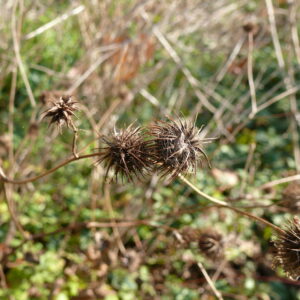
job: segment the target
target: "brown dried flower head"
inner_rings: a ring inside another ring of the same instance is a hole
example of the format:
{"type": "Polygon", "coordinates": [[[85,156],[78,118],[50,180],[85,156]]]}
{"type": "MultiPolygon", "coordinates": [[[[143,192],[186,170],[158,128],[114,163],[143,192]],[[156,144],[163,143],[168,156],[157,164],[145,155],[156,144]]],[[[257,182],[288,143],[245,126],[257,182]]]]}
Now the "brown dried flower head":
{"type": "Polygon", "coordinates": [[[99,156],[98,164],[104,162],[106,169],[105,179],[107,177],[109,172],[112,168],[115,173],[115,177],[116,181],[119,177],[128,179],[132,182],[134,178],[143,178],[150,169],[152,162],[149,152],[149,141],[144,140],[144,134],[140,127],[134,128],[132,123],[127,129],[114,130],[111,136],[103,136],[101,139],[105,146],[99,149],[101,153],[99,156]]]}
{"type": "Polygon", "coordinates": [[[204,157],[210,166],[208,158],[203,149],[203,145],[212,139],[202,139],[199,134],[200,134],[202,128],[197,128],[194,124],[179,118],[176,120],[169,118],[167,122],[162,121],[158,121],[149,127],[149,133],[152,137],[152,154],[159,173],[163,176],[169,176],[171,180],[181,173],[195,172],[199,163],[202,164],[202,158],[204,157]]]}
{"type": "Polygon", "coordinates": [[[248,22],[244,24],[243,25],[242,27],[244,31],[248,33],[253,31],[255,27],[255,24],[251,23],[252,22],[248,22]]]}
{"type": "Polygon", "coordinates": [[[76,130],[76,128],[73,122],[72,117],[76,115],[73,113],[79,109],[76,104],[78,103],[73,101],[71,96],[61,96],[58,101],[52,102],[52,106],[46,111],[43,113],[45,114],[43,118],[51,118],[49,125],[55,124],[59,129],[61,132],[62,125],[66,124],[68,128],[73,128],[71,129],[76,130]]]}
{"type": "Polygon", "coordinates": [[[298,181],[296,181],[291,183],[283,190],[282,195],[282,205],[290,210],[291,213],[295,213],[300,212],[300,182],[298,181]]]}
{"type": "Polygon", "coordinates": [[[183,227],[185,228],[181,229],[180,234],[182,235],[182,239],[187,243],[189,243],[193,242],[198,241],[199,237],[201,233],[202,232],[198,229],[193,228],[189,227],[183,227]]]}
{"type": "Polygon", "coordinates": [[[195,228],[189,227],[184,227],[176,234],[175,235],[176,238],[178,243],[175,245],[178,247],[188,248],[190,247],[192,243],[197,243],[201,232],[200,230],[195,228]]]}
{"type": "Polygon", "coordinates": [[[283,233],[279,233],[275,242],[276,254],[274,258],[273,267],[281,266],[285,273],[291,278],[297,280],[300,276],[300,222],[299,218],[295,217],[292,222],[291,220],[286,227],[283,233]]]}
{"type": "Polygon", "coordinates": [[[208,258],[213,260],[220,259],[224,256],[224,245],[223,236],[219,233],[215,231],[210,229],[211,230],[206,230],[202,232],[200,236],[198,241],[198,245],[199,249],[203,255],[204,255],[208,258]]]}
{"type": "Polygon", "coordinates": [[[201,253],[208,258],[214,260],[218,260],[224,257],[224,245],[223,236],[219,233],[212,229],[197,229],[189,227],[184,227],[180,232],[180,237],[181,245],[186,248],[190,247],[194,244],[196,244],[201,253]]]}

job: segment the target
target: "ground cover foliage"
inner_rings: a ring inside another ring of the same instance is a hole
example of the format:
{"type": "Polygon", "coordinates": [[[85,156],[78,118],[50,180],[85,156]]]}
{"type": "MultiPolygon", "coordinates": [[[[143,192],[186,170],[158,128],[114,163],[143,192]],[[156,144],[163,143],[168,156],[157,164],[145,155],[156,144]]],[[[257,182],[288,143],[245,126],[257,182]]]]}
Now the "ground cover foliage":
{"type": "Polygon", "coordinates": [[[212,168],[205,160],[186,178],[203,192],[248,213],[264,219],[285,230],[290,226],[295,234],[287,235],[290,242],[298,233],[300,152],[299,147],[299,121],[300,55],[299,32],[300,4],[296,1],[279,0],[251,1],[241,0],[197,1],[193,0],[157,1],[122,0],[58,1],[0,0],[1,11],[0,28],[0,187],[0,299],[107,299],[300,299],[298,252],[290,257],[283,240],[276,241],[276,234],[271,227],[210,202],[176,176],[185,169],[185,161],[181,163],[179,172],[167,171],[175,176],[163,177],[153,171],[143,179],[120,178],[116,181],[113,169],[99,162],[99,157],[93,156],[80,160],[75,157],[96,153],[111,136],[120,128],[136,127],[149,128],[161,134],[155,122],[181,119],[202,129],[194,139],[217,138],[204,146],[212,168]],[[70,94],[74,102],[60,123],[53,116],[53,102],[65,100],[70,94]],[[72,161],[46,176],[26,181],[59,165],[67,159],[72,161]],[[3,178],[25,181],[19,184],[7,183],[3,178]],[[213,280],[209,285],[206,274],[213,280]]]}

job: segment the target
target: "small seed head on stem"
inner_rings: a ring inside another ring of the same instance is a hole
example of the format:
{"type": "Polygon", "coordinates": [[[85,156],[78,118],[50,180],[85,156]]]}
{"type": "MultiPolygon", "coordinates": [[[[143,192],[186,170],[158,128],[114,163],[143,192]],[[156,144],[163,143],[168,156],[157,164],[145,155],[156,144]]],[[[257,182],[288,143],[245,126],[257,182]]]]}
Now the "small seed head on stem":
{"type": "Polygon", "coordinates": [[[210,229],[210,230],[203,231],[200,235],[198,242],[198,245],[200,252],[208,258],[213,260],[217,260],[223,258],[224,256],[224,245],[223,236],[219,233],[214,230],[210,229]]]}
{"type": "Polygon", "coordinates": [[[75,116],[75,111],[79,110],[80,109],[76,106],[77,102],[73,101],[71,96],[62,96],[56,101],[52,102],[52,106],[47,110],[44,113],[43,119],[44,118],[50,118],[50,122],[49,125],[53,124],[57,126],[61,133],[62,126],[65,124],[75,132],[76,128],[73,122],[72,117],[75,116]]]}
{"type": "Polygon", "coordinates": [[[163,176],[169,176],[172,180],[180,174],[192,172],[195,173],[199,163],[202,164],[202,159],[204,158],[210,166],[208,158],[203,148],[204,144],[208,142],[211,139],[202,139],[200,136],[201,128],[197,128],[193,123],[177,118],[176,120],[169,118],[167,121],[157,121],[149,127],[149,133],[152,138],[152,154],[159,173],[163,176]]]}
{"type": "Polygon", "coordinates": [[[296,181],[291,183],[283,190],[282,195],[282,200],[281,205],[286,208],[292,213],[299,213],[300,211],[300,182],[298,181],[296,181]]]}
{"type": "Polygon", "coordinates": [[[198,250],[206,257],[212,260],[221,260],[224,256],[224,243],[223,236],[219,233],[211,228],[207,229],[201,229],[203,230],[188,227],[184,227],[180,232],[182,239],[185,243],[186,248],[190,243],[194,243],[196,242],[198,250]]]}
{"type": "Polygon", "coordinates": [[[144,140],[144,134],[140,127],[134,128],[132,123],[130,126],[125,129],[116,130],[109,136],[103,136],[101,139],[104,144],[104,147],[100,148],[100,153],[98,163],[104,163],[106,170],[105,178],[107,178],[108,174],[111,169],[114,171],[116,181],[119,177],[126,178],[132,181],[136,178],[140,179],[144,177],[151,168],[152,163],[151,156],[149,152],[149,141],[144,140]]]}
{"type": "Polygon", "coordinates": [[[273,263],[273,267],[280,266],[289,277],[296,280],[300,277],[300,221],[298,217],[294,217],[294,219],[287,224],[286,227],[282,233],[278,233],[277,237],[275,241],[276,254],[273,263]]]}

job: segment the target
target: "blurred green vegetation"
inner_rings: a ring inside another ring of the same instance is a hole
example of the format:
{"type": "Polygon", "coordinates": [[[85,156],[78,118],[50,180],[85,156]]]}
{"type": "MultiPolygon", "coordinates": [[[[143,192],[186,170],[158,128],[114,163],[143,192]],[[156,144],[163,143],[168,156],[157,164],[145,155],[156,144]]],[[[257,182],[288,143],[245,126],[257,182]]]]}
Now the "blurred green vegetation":
{"type": "MultiPolygon", "coordinates": [[[[1,278],[0,299],[32,300],[37,299],[102,299],[109,300],[152,299],[175,300],[214,299],[196,262],[201,261],[212,277],[219,265],[203,257],[196,248],[186,249],[179,247],[176,238],[162,228],[144,225],[116,230],[109,228],[88,228],[82,225],[92,221],[103,222],[112,218],[131,219],[150,219],[157,225],[165,225],[179,229],[187,226],[194,228],[214,228],[224,235],[226,242],[226,264],[215,284],[225,299],[300,299],[299,281],[292,282],[279,270],[272,270],[271,230],[224,209],[217,209],[194,193],[179,180],[169,183],[152,178],[143,183],[112,183],[107,188],[103,182],[103,169],[88,159],[69,164],[43,179],[29,184],[13,186],[12,195],[19,222],[25,231],[37,238],[26,242],[11,220],[3,188],[0,195],[0,214],[1,278]],[[121,252],[118,235],[128,252],[121,252]]],[[[1,154],[1,164],[4,170],[16,178],[30,177],[56,165],[71,154],[72,132],[65,129],[61,135],[55,135],[47,123],[39,119],[46,106],[38,99],[44,91],[68,90],[77,79],[70,70],[81,75],[91,63],[94,50],[104,45],[107,32],[127,36],[133,40],[147,23],[136,17],[126,21],[126,17],[138,1],[111,1],[80,2],[87,7],[84,13],[69,18],[58,25],[28,40],[21,40],[21,55],[37,105],[35,109],[31,107],[23,80],[18,71],[15,91],[13,121],[13,153],[21,152],[17,161],[12,161],[6,153],[1,154]],[[28,134],[34,120],[37,124],[37,134],[28,134]]],[[[266,206],[248,210],[280,226],[294,213],[280,208],[281,192],[286,185],[277,186],[268,191],[258,189],[262,184],[283,177],[295,174],[289,98],[284,98],[260,112],[237,133],[234,141],[229,141],[219,129],[213,113],[204,108],[199,111],[197,125],[207,124],[208,133],[220,138],[206,147],[214,169],[232,172],[237,184],[224,188],[223,178],[215,177],[208,168],[202,168],[190,179],[207,194],[233,203],[238,206],[266,206]],[[251,164],[246,171],[245,166],[253,143],[255,147],[251,164]]],[[[164,107],[175,115],[191,116],[199,103],[192,86],[188,84],[186,76],[174,62],[165,49],[156,41],[154,54],[139,70],[134,79],[111,85],[102,94],[94,88],[102,78],[114,80],[112,75],[106,75],[106,65],[102,66],[76,90],[75,97],[89,109],[97,123],[116,99],[122,98],[122,88],[128,94],[154,73],[153,79],[145,86],[159,101],[159,106],[155,106],[137,92],[131,102],[122,101],[100,131],[107,132],[116,124],[121,127],[134,121],[145,126],[154,119],[164,118],[164,107]],[[152,71],[161,63],[158,73],[152,71]]],[[[165,29],[175,33],[172,42],[184,65],[200,83],[202,93],[213,86],[212,79],[225,62],[233,47],[233,36],[238,29],[222,18],[214,25],[210,36],[207,30],[176,37],[176,33],[182,24],[176,26],[176,14],[170,18],[174,28],[165,29]],[[222,22],[227,39],[227,49],[222,38],[222,22]],[[221,46],[215,47],[219,37],[221,46]]],[[[259,78],[256,92],[257,100],[262,98],[276,85],[280,86],[266,100],[285,91],[284,76],[278,66],[271,38],[268,32],[268,19],[258,14],[266,11],[260,1],[222,1],[223,5],[240,4],[229,16],[255,14],[262,18],[257,21],[267,32],[254,53],[254,79],[259,78]]],[[[8,133],[7,125],[10,117],[8,108],[13,78],[12,71],[16,66],[10,27],[3,24],[0,32],[5,38],[0,54],[1,59],[0,96],[0,138],[8,133]]],[[[41,5],[25,0],[21,32],[22,36],[51,21],[72,7],[72,1],[42,1],[41,5]]],[[[224,99],[232,99],[233,108],[238,106],[243,96],[250,91],[246,73],[239,75],[227,72],[214,91],[224,99]],[[240,81],[233,89],[233,84],[238,77],[240,81]]],[[[94,151],[99,145],[86,114],[83,110],[76,121],[80,129],[78,150],[88,145],[86,153],[94,151]]],[[[158,26],[167,21],[168,9],[161,3],[157,9],[149,7],[152,22],[158,26]]],[[[245,117],[227,127],[232,131],[247,118],[251,104],[249,100],[237,111],[227,115],[229,120],[245,113],[245,117]]],[[[293,56],[295,86],[299,85],[299,65],[293,56]]],[[[12,10],[9,4],[3,4],[7,10],[5,19],[9,25],[12,10]]],[[[178,4],[178,15],[189,9],[188,4],[178,4]]],[[[281,45],[286,45],[287,37],[280,31],[281,45]]],[[[247,54],[247,44],[241,51],[242,58],[247,54]]],[[[290,58],[284,47],[285,60],[290,58]]],[[[282,5],[283,1],[275,1],[274,5],[282,5]]],[[[202,9],[210,1],[204,1],[202,9]]]]}

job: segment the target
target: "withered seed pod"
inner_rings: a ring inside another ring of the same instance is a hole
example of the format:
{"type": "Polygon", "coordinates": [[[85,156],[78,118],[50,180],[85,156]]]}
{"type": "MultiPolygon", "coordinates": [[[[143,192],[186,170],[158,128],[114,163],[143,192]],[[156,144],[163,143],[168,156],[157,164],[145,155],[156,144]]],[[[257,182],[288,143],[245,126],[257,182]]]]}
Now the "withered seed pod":
{"type": "Polygon", "coordinates": [[[72,117],[76,115],[73,113],[79,109],[76,104],[78,103],[73,101],[71,96],[61,96],[58,101],[52,102],[52,106],[49,109],[44,112],[44,114],[43,118],[51,118],[49,126],[50,125],[54,124],[55,125],[59,128],[60,132],[62,127],[65,123],[69,129],[71,127],[74,131],[75,127],[75,126],[73,122],[72,117]]]}
{"type": "Polygon", "coordinates": [[[116,181],[119,177],[126,178],[132,181],[135,177],[140,179],[145,176],[147,172],[151,169],[152,163],[151,155],[149,152],[149,141],[145,141],[143,132],[140,127],[134,128],[132,124],[125,129],[116,130],[109,136],[104,136],[100,138],[104,144],[104,147],[100,148],[99,160],[96,162],[105,164],[106,170],[105,178],[107,178],[109,170],[114,169],[116,181]]]}
{"type": "Polygon", "coordinates": [[[203,148],[204,144],[209,142],[212,139],[204,139],[199,136],[202,128],[198,128],[192,123],[190,123],[179,118],[176,120],[169,118],[168,121],[157,121],[149,127],[149,133],[152,138],[151,152],[158,171],[163,176],[169,176],[172,180],[181,173],[182,174],[190,172],[195,172],[200,162],[201,165],[203,156],[209,165],[209,160],[203,148]]]}
{"type": "Polygon", "coordinates": [[[297,280],[300,276],[300,221],[298,217],[294,217],[294,219],[287,224],[285,229],[283,233],[278,233],[277,237],[274,243],[275,244],[276,252],[273,263],[273,267],[280,266],[290,278],[297,280]]]}
{"type": "Polygon", "coordinates": [[[207,230],[202,232],[199,238],[198,243],[199,248],[203,255],[204,255],[208,258],[213,260],[220,259],[224,256],[224,247],[223,236],[219,233],[213,230],[207,230]]]}

